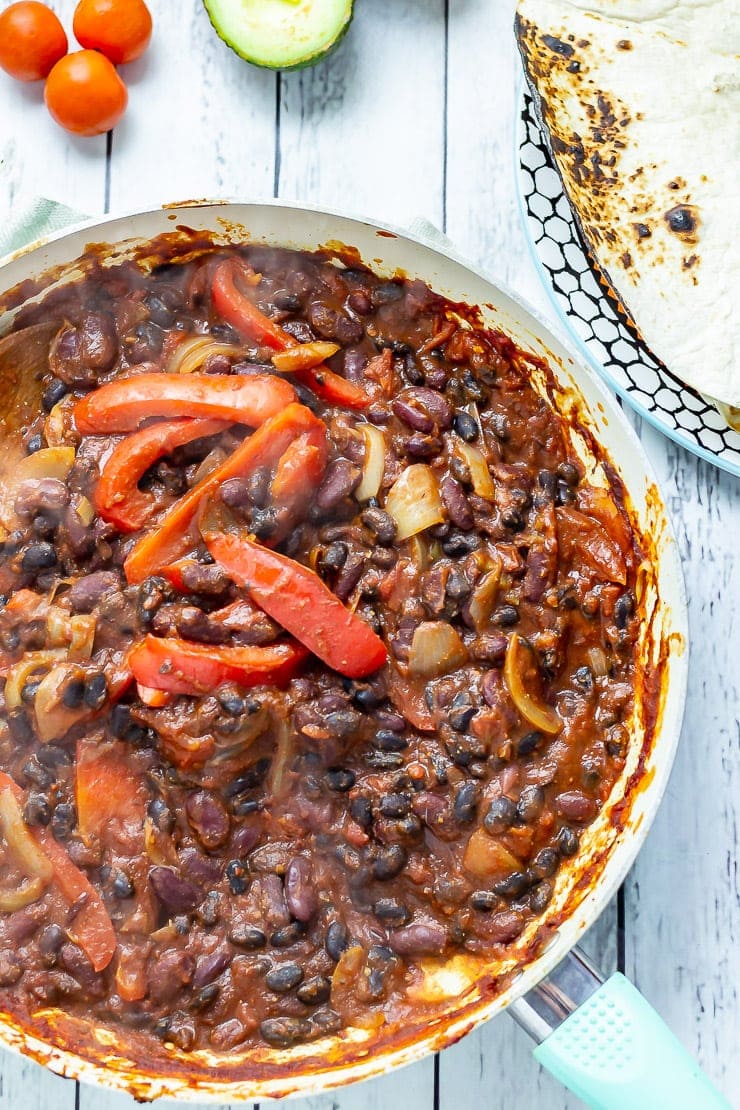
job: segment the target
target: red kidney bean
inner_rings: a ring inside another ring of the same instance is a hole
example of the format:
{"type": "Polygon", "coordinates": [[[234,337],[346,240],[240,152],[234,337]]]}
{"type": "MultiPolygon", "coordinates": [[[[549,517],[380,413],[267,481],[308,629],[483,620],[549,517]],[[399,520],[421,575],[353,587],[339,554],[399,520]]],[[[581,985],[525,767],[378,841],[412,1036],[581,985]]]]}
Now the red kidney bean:
{"type": "Polygon", "coordinates": [[[91,612],[107,592],[118,587],[119,583],[118,575],[114,572],[108,571],[97,571],[83,577],[73,584],[66,596],[73,611],[79,613],[87,613],[91,612]]]}
{"type": "Polygon", "coordinates": [[[153,1001],[158,1004],[171,1002],[183,987],[190,983],[195,969],[195,961],[190,953],[177,949],[167,949],[160,953],[153,954],[149,961],[148,972],[149,994],[153,1001]]]}
{"type": "Polygon", "coordinates": [[[446,946],[448,939],[447,931],[440,922],[418,922],[406,926],[393,932],[389,939],[390,948],[400,955],[436,955],[441,954],[446,946]]]}
{"type": "Polygon", "coordinates": [[[303,857],[293,857],[288,866],[284,879],[286,903],[291,914],[297,921],[308,922],[315,914],[318,907],[318,901],[311,868],[309,861],[303,857]]]}
{"type": "Polygon", "coordinates": [[[422,433],[431,433],[434,429],[434,421],[426,410],[413,404],[413,397],[408,396],[417,390],[404,390],[393,402],[393,410],[396,416],[410,427],[422,433]]]}
{"type": "Polygon", "coordinates": [[[568,791],[555,796],[555,806],[558,812],[569,821],[582,822],[588,822],[595,817],[597,811],[596,802],[579,791],[568,791]]]}
{"type": "Polygon", "coordinates": [[[506,910],[491,916],[487,923],[486,934],[494,943],[507,943],[519,936],[525,926],[525,919],[522,913],[512,910],[506,910]]]}
{"type": "Polygon", "coordinates": [[[223,845],[229,836],[230,826],[230,817],[222,800],[208,791],[202,790],[188,796],[185,805],[186,813],[189,824],[204,847],[209,851],[214,850],[223,845]]]}
{"type": "Polygon", "coordinates": [[[171,868],[163,866],[154,866],[149,873],[150,881],[159,900],[167,909],[175,913],[187,913],[196,907],[202,899],[202,892],[192,883],[184,879],[171,868]]]}
{"type": "Polygon", "coordinates": [[[459,482],[449,475],[445,475],[440,482],[440,489],[442,501],[453,524],[464,532],[474,528],[474,516],[462,486],[459,482]]]}
{"type": "Polygon", "coordinates": [[[37,512],[41,511],[52,516],[59,513],[69,502],[70,494],[66,485],[59,479],[48,477],[40,479],[28,479],[21,483],[14,505],[16,513],[20,516],[32,516],[37,512]]]}
{"type": "Polygon", "coordinates": [[[316,504],[321,511],[327,512],[334,508],[341,500],[353,492],[361,480],[361,472],[359,468],[348,460],[340,457],[330,463],[315,498],[316,504]]]}
{"type": "Polygon", "coordinates": [[[440,453],[442,446],[441,440],[435,436],[418,433],[414,433],[404,441],[403,447],[406,453],[413,458],[432,458],[440,453]]]}
{"type": "Polygon", "coordinates": [[[227,948],[221,948],[212,953],[202,956],[197,960],[192,980],[192,987],[197,990],[210,983],[220,975],[229,965],[231,961],[231,954],[227,948]]]}

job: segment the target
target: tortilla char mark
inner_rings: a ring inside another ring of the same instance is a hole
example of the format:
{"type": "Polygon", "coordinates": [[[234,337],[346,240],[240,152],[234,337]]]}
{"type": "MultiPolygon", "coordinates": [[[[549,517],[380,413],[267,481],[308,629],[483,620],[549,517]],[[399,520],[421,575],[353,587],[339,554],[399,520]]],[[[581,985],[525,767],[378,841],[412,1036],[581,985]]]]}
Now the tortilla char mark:
{"type": "Polygon", "coordinates": [[[535,105],[583,238],[599,257],[602,274],[610,280],[604,264],[605,248],[612,270],[622,270],[620,282],[638,283],[644,269],[665,265],[664,236],[654,232],[665,229],[690,248],[680,260],[683,272],[695,270],[701,261],[698,251],[700,217],[684,179],[668,181],[659,198],[643,183],[655,167],[631,157],[627,168],[623,167],[631,139],[631,125],[642,118],[641,112],[631,112],[615,93],[604,86],[604,74],[609,72],[610,53],[634,51],[634,42],[624,37],[606,47],[593,39],[570,33],[564,26],[544,28],[517,13],[516,35],[535,105]]]}

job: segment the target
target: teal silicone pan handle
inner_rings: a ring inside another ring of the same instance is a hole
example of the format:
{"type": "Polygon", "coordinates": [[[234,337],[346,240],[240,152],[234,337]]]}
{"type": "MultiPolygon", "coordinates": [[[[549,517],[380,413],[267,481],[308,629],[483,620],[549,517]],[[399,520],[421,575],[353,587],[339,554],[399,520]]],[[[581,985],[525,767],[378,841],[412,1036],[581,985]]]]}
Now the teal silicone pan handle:
{"type": "Polygon", "coordinates": [[[580,950],[574,949],[545,981],[510,1007],[511,1015],[540,1043],[533,1053],[537,1061],[595,1110],[731,1110],[730,1103],[719,1093],[639,991],[621,973],[615,973],[605,983],[580,950]]]}
{"type": "Polygon", "coordinates": [[[716,1090],[657,1013],[628,979],[616,972],[534,1051],[535,1058],[584,1101],[598,1110],[728,1110],[731,1105],[716,1090]]]}

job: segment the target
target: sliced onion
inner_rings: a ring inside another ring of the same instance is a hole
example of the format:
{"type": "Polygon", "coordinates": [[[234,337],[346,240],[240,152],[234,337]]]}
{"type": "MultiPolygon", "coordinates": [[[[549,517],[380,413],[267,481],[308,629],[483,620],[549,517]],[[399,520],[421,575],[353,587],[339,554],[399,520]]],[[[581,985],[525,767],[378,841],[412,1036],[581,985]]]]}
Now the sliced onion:
{"type": "Polygon", "coordinates": [[[593,646],[586,651],[586,656],[588,659],[590,668],[596,677],[605,677],[608,673],[608,661],[605,652],[601,647],[593,646]]]}
{"type": "Polygon", "coordinates": [[[223,447],[217,445],[205,456],[198,466],[193,475],[191,482],[191,488],[196,485],[216,469],[226,459],[227,454],[223,447]]]}
{"type": "Polygon", "coordinates": [[[68,394],[52,408],[44,423],[44,436],[50,448],[73,444],[79,442],[80,437],[75,428],[73,417],[73,411],[76,400],[73,394],[68,394]]]}
{"type": "Polygon", "coordinates": [[[210,336],[198,335],[184,340],[177,346],[168,361],[166,369],[170,373],[190,374],[198,371],[207,358],[212,355],[223,355],[236,358],[242,355],[244,351],[242,347],[232,344],[225,343],[210,336]]]}
{"type": "Polygon", "coordinates": [[[170,703],[172,699],[172,695],[165,691],[145,686],[137,682],[136,685],[137,697],[147,706],[157,708],[162,707],[170,703]]]}
{"type": "Polygon", "coordinates": [[[95,510],[93,505],[88,498],[83,496],[79,501],[76,507],[76,511],[83,524],[87,527],[92,524],[95,518],[95,510]]]}
{"type": "Polygon", "coordinates": [[[75,449],[70,445],[44,448],[15,462],[7,474],[3,473],[0,485],[0,518],[12,528],[15,522],[14,504],[21,485],[29,479],[55,478],[62,481],[66,480],[75,460],[75,449]]]}
{"type": "Polygon", "coordinates": [[[415,676],[431,678],[447,673],[455,669],[467,660],[467,651],[455,628],[442,621],[421,622],[414,632],[409,655],[409,673],[415,676]]]}
{"type": "Polygon", "coordinates": [[[273,801],[280,797],[285,785],[285,773],[290,759],[294,751],[294,740],[291,732],[283,720],[276,721],[277,736],[275,749],[272,759],[268,782],[268,790],[273,801]]]}
{"type": "Polygon", "coordinates": [[[62,664],[53,668],[41,682],[34,699],[34,710],[39,740],[45,743],[57,739],[61,739],[74,725],[91,717],[92,713],[89,707],[83,704],[75,708],[66,707],[62,701],[63,691],[68,682],[72,679],[80,676],[80,669],[72,664],[62,664]]]}
{"type": "Polygon", "coordinates": [[[25,823],[20,806],[10,788],[0,789],[0,830],[8,847],[20,869],[31,879],[37,879],[46,884],[50,881],[53,875],[53,870],[51,862],[38,845],[25,823]]]}
{"type": "Polygon", "coordinates": [[[41,897],[46,885],[40,878],[36,877],[28,880],[15,890],[0,890],[0,913],[13,913],[36,901],[41,897]]]}
{"type": "Polygon", "coordinates": [[[502,567],[499,559],[497,566],[483,574],[476,584],[467,607],[474,629],[480,632],[488,622],[496,602],[499,593],[502,567]]]}
{"type": "Polygon", "coordinates": [[[516,707],[524,718],[538,730],[548,735],[554,735],[561,731],[563,723],[555,709],[539,701],[531,695],[524,685],[524,672],[527,665],[532,665],[531,647],[515,632],[509,640],[504,665],[504,678],[510,695],[516,707]]]}
{"type": "Polygon", "coordinates": [[[473,832],[467,843],[462,860],[464,868],[475,876],[488,879],[503,878],[512,872],[520,870],[520,863],[500,841],[489,836],[484,829],[480,828],[473,832]]]}
{"type": "Polygon", "coordinates": [[[454,450],[467,466],[469,470],[474,491],[479,496],[489,501],[495,501],[495,486],[486,461],[480,449],[469,443],[459,439],[455,444],[454,450]]]}
{"type": "Polygon", "coordinates": [[[444,514],[436,476],[427,464],[414,464],[406,468],[389,491],[386,498],[385,509],[395,520],[398,528],[397,539],[401,541],[444,521],[444,514]]]}
{"type": "Polygon", "coordinates": [[[362,424],[359,429],[365,441],[365,453],[361,481],[355,492],[355,497],[360,501],[368,500],[377,496],[382,482],[385,466],[386,441],[383,431],[372,424],[362,424]]]}
{"type": "Polygon", "coordinates": [[[67,655],[63,649],[53,649],[27,653],[22,660],[10,668],[7,675],[4,693],[6,707],[11,710],[20,706],[22,701],[21,694],[27,680],[33,673],[49,667],[67,655]]]}
{"type": "Polygon", "coordinates": [[[285,350],[276,352],[271,358],[275,369],[281,372],[290,372],[316,368],[333,355],[340,349],[338,344],[325,341],[314,341],[298,344],[285,350]]]}

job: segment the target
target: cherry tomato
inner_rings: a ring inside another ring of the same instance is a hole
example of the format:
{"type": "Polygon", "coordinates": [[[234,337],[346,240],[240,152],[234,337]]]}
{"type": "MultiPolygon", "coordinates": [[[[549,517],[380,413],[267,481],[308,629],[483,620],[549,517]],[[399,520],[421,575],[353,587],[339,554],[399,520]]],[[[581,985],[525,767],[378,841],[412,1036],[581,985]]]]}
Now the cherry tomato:
{"type": "Polygon", "coordinates": [[[73,133],[89,136],[100,134],[114,128],[123,115],[127,105],[128,96],[126,87],[110,61],[100,53],[92,50],[84,50],[64,56],[54,67],[47,79],[45,90],[45,101],[52,116],[60,126],[73,133]]]}
{"type": "Polygon", "coordinates": [[[101,52],[116,65],[129,62],[141,56],[148,46],[152,32],[152,17],[143,0],[80,0],[75,10],[73,22],[74,35],[83,47],[101,52]]]}
{"type": "Polygon", "coordinates": [[[57,16],[46,5],[35,0],[23,0],[12,4],[0,14],[0,67],[13,77],[22,81],[33,81],[45,79],[55,64],[67,53],[67,37],[57,16]]]}

